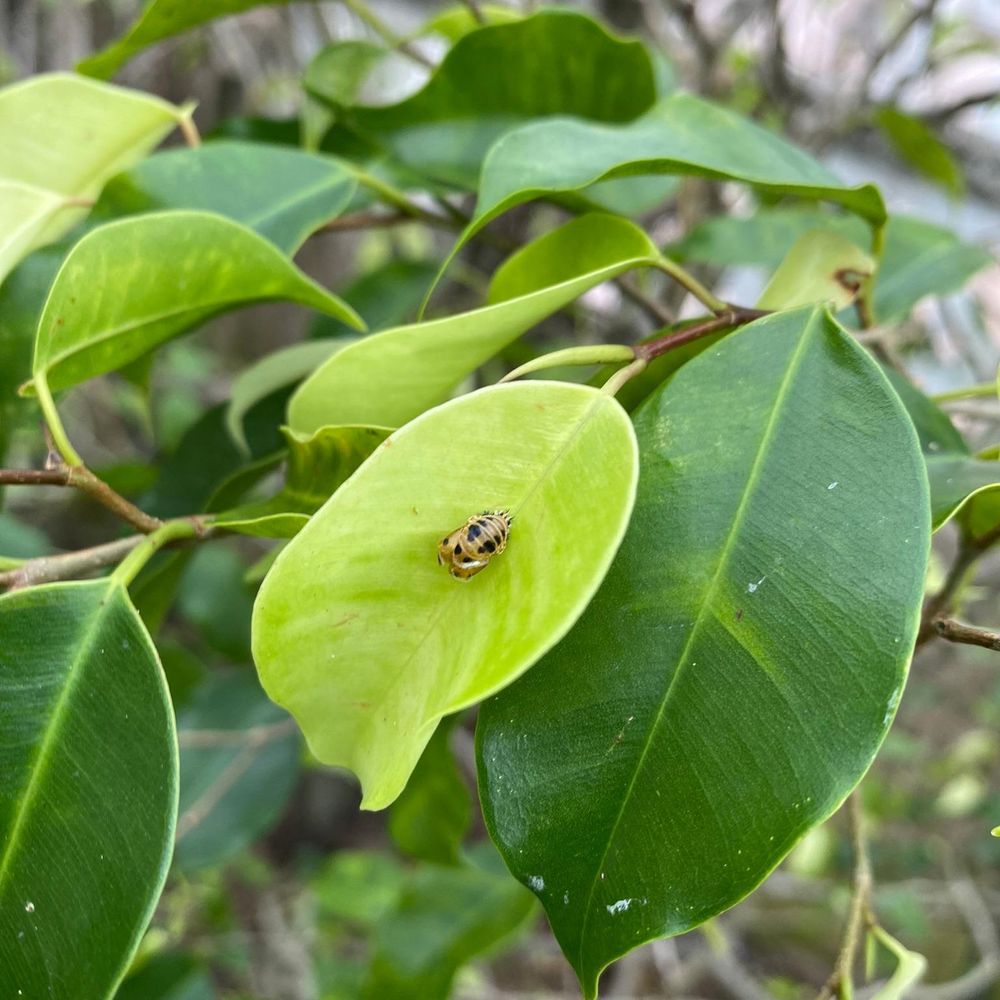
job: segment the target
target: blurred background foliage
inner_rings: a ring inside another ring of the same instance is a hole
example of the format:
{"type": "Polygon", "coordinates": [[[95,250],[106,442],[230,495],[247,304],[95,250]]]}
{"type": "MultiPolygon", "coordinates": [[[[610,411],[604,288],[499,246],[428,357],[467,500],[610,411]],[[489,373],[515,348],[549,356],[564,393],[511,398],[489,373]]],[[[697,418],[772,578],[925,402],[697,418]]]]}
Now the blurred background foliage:
{"type": "MultiPolygon", "coordinates": [[[[174,868],[154,923],[119,1000],[326,1000],[460,997],[466,1000],[575,996],[576,986],[530,895],[510,878],[487,840],[475,801],[474,718],[457,719],[433,739],[405,795],[385,814],[360,813],[354,781],[312,764],[288,718],[258,688],[248,649],[252,593],[269,560],[268,542],[236,540],[160,557],[135,596],[158,639],[179,719],[183,788],[174,868]]],[[[792,136],[850,182],[879,182],[892,212],[921,217],[994,254],[1000,235],[1000,5],[991,0],[609,0],[582,6],[624,33],[640,36],[661,58],[661,73],[792,136]]],[[[1000,842],[987,834],[1000,819],[1000,659],[988,650],[933,642],[918,654],[898,719],[862,790],[871,830],[877,906],[886,926],[929,961],[928,975],[907,995],[924,1000],[1000,997],[1000,842]]],[[[343,334],[326,318],[307,330],[303,312],[268,304],[227,316],[158,352],[155,364],[101,379],[68,397],[64,415],[75,440],[104,479],[157,515],[203,508],[225,471],[242,463],[223,423],[234,375],[263,354],[306,337],[343,334]]],[[[852,854],[842,815],[810,834],[756,894],[701,932],[654,943],[625,958],[604,980],[608,997],[701,996],[749,1000],[809,997],[830,973],[850,895],[852,854]]],[[[304,106],[302,73],[329,42],[374,37],[351,2],[268,5],[158,44],[127,65],[116,80],[179,102],[194,97],[202,133],[295,130],[304,106]]],[[[309,241],[297,257],[305,269],[346,298],[377,329],[411,319],[452,236],[415,225],[370,229],[333,228],[309,241]]],[[[1000,271],[982,268],[962,291],[921,301],[898,322],[875,331],[881,351],[932,395],[993,379],[1000,349],[1000,271]]],[[[763,230],[705,223],[718,214],[747,218],[755,204],[744,188],[689,179],[641,220],[660,245],[672,244],[727,300],[752,301],[774,263],[763,230]]],[[[51,69],[67,69],[125,31],[138,10],[137,0],[0,0],[0,84],[51,69]]],[[[507,366],[570,342],[635,339],[659,325],[644,301],[675,317],[690,308],[674,287],[653,275],[595,289],[504,354],[507,366]]],[[[7,494],[0,518],[0,552],[17,558],[97,543],[113,528],[100,511],[68,492],[7,494]]],[[[465,254],[437,308],[447,312],[472,305],[504,251],[561,219],[557,208],[513,211],[494,228],[499,246],[478,243],[465,254]]],[[[998,441],[1000,410],[995,397],[953,401],[947,410],[975,451],[998,441]]],[[[997,624],[1000,562],[983,561],[966,609],[969,618],[997,624]]],[[[416,59],[399,59],[376,74],[374,98],[385,101],[415,90],[427,74],[416,59]]],[[[285,399],[281,391],[253,407],[245,424],[253,454],[270,451],[285,399]]],[[[436,3],[395,0],[374,7],[398,36],[407,37],[441,9],[436,3]]],[[[36,464],[39,434],[28,416],[6,442],[12,466],[36,464]]],[[[929,577],[934,590],[955,541],[944,531],[929,577]]],[[[447,39],[431,36],[412,44],[429,62],[441,57],[447,39]]]]}

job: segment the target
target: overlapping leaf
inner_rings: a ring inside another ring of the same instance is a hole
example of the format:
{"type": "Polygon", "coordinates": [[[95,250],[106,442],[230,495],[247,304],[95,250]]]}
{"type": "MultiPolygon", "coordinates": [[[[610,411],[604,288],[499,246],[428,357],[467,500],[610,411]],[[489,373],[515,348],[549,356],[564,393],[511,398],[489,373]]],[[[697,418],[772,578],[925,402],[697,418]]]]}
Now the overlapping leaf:
{"type": "Polygon", "coordinates": [[[635,416],[643,465],[636,507],[626,540],[597,596],[570,634],[529,673],[480,709],[478,744],[481,792],[488,824],[511,870],[539,896],[562,948],[592,999],[600,972],[609,962],[650,938],[683,932],[736,903],[760,882],[807,829],[833,812],[868,767],[892,719],[902,688],[919,617],[929,537],[925,474],[915,434],[898,400],[868,356],[821,311],[803,310],[770,316],[742,329],[688,363],[635,416]]]}
{"type": "Polygon", "coordinates": [[[396,328],[369,337],[337,353],[300,386],[289,405],[289,425],[305,434],[325,425],[361,423],[397,427],[448,397],[462,379],[540,320],[564,306],[590,288],[635,267],[654,266],[661,257],[646,235],[625,219],[597,214],[581,217],[548,234],[513,255],[493,276],[488,306],[464,314],[396,328]]]}
{"type": "Polygon", "coordinates": [[[571,626],[602,579],[629,517],[636,473],[634,442],[628,417],[614,400],[592,388],[558,383],[530,382],[488,388],[435,408],[391,435],[280,554],[262,586],[254,609],[253,652],[262,683],[272,698],[293,712],[318,759],[352,768],[362,780],[365,808],[384,808],[398,796],[440,720],[507,684],[525,670],[571,626]],[[467,584],[453,579],[436,561],[439,539],[482,510],[508,508],[515,522],[506,551],[467,584]],[[461,467],[460,456],[475,456],[474,466],[461,467]]]}
{"type": "Polygon", "coordinates": [[[5,705],[0,730],[0,762],[4,776],[0,802],[0,981],[10,996],[106,1000],[113,994],[150,919],[165,878],[172,847],[177,805],[177,747],[169,698],[155,650],[123,588],[111,579],[85,583],[59,583],[18,591],[0,598],[0,687],[5,705]]]}
{"type": "Polygon", "coordinates": [[[110,223],[91,232],[74,246],[58,272],[39,321],[33,365],[34,377],[44,377],[52,390],[64,388],[125,365],[170,338],[225,309],[256,301],[285,298],[360,324],[351,308],[303,274],[274,246],[250,230],[219,215],[191,210],[147,214],[110,223]],[[107,289],[109,294],[93,296],[94,287],[107,289]]]}
{"type": "Polygon", "coordinates": [[[32,249],[59,238],[82,218],[106,181],[119,171],[142,158],[191,112],[189,108],[178,108],[155,97],[87,80],[70,74],[60,73],[38,76],[0,90],[0,149],[4,150],[0,172],[0,280],[32,249]]]}

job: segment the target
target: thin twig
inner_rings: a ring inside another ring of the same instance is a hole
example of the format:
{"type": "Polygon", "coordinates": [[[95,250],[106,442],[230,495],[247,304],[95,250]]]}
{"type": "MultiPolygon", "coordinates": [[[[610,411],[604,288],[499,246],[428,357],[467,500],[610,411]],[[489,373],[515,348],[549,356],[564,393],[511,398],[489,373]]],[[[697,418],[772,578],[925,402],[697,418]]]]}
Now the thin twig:
{"type": "Polygon", "coordinates": [[[179,730],[178,735],[178,745],[182,748],[210,748],[232,746],[249,746],[258,747],[272,741],[279,739],[296,731],[297,727],[294,719],[288,718],[275,723],[256,725],[244,730],[220,729],[203,729],[179,730]]]}
{"type": "Polygon", "coordinates": [[[818,994],[817,1000],[827,1000],[839,994],[843,996],[849,995],[859,945],[863,929],[873,922],[870,903],[873,886],[872,873],[865,835],[863,812],[859,793],[856,789],[848,799],[848,806],[854,855],[854,872],[851,904],[841,946],[833,972],[818,994]]]}
{"type": "Polygon", "coordinates": [[[974,545],[964,538],[940,590],[927,601],[924,608],[915,648],[919,649],[930,640],[939,634],[934,625],[935,620],[947,616],[953,609],[956,598],[971,568],[982,553],[983,549],[980,545],[974,545]]]}
{"type": "Polygon", "coordinates": [[[435,69],[433,62],[426,57],[405,40],[398,35],[362,0],[343,0],[345,6],[349,9],[390,47],[402,53],[414,61],[429,69],[435,69]]]}
{"type": "Polygon", "coordinates": [[[0,469],[0,486],[11,485],[49,485],[75,488],[96,500],[123,520],[144,533],[150,533],[162,525],[160,520],[147,514],[118,493],[86,467],[59,464],[52,468],[40,470],[0,469]]]}
{"type": "Polygon", "coordinates": [[[443,218],[438,219],[429,214],[418,218],[412,214],[401,211],[390,213],[379,211],[365,211],[330,220],[316,229],[312,235],[327,232],[339,232],[392,227],[419,222],[450,229],[454,228],[449,221],[443,218]]]}
{"type": "Polygon", "coordinates": [[[647,311],[654,320],[661,326],[668,326],[675,322],[676,318],[670,310],[647,294],[627,276],[619,276],[616,282],[619,287],[626,296],[647,311]]]}
{"type": "Polygon", "coordinates": [[[0,573],[0,588],[10,591],[43,583],[82,577],[118,562],[144,540],[145,535],[134,535],[75,552],[29,559],[15,569],[0,573]]]}
{"type": "Polygon", "coordinates": [[[477,0],[463,0],[464,4],[476,22],[481,25],[486,23],[486,18],[477,0]]]}
{"type": "Polygon", "coordinates": [[[732,306],[722,314],[688,326],[681,330],[635,346],[636,356],[648,361],[700,338],[730,327],[740,326],[767,315],[769,311],[732,306]]]}
{"type": "Polygon", "coordinates": [[[933,17],[938,0],[928,0],[925,4],[916,8],[899,24],[897,28],[876,51],[867,68],[864,76],[859,87],[859,95],[863,98],[868,99],[871,84],[880,67],[888,56],[892,54],[913,28],[921,21],[933,17]]]}
{"type": "Polygon", "coordinates": [[[939,636],[954,643],[974,645],[1000,652],[1000,633],[971,625],[964,624],[952,618],[935,618],[932,623],[933,627],[939,636]]]}

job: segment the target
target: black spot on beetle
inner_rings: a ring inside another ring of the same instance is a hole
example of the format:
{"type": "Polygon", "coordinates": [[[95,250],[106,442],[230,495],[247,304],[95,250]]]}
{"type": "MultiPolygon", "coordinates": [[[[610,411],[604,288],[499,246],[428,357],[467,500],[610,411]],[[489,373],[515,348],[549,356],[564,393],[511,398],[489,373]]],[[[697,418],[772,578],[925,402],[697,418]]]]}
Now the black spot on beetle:
{"type": "Polygon", "coordinates": [[[492,553],[496,550],[496,546],[493,541],[487,540],[484,544],[484,546],[479,550],[482,551],[484,547],[488,552],[492,553]]]}
{"type": "Polygon", "coordinates": [[[463,564],[469,564],[473,562],[472,558],[468,556],[466,556],[462,559],[463,564]]]}
{"type": "Polygon", "coordinates": [[[454,548],[454,554],[461,555],[462,549],[461,543],[457,543],[454,548]]]}
{"type": "Polygon", "coordinates": [[[468,528],[468,537],[473,540],[477,538],[482,532],[478,524],[474,524],[468,528]]]}

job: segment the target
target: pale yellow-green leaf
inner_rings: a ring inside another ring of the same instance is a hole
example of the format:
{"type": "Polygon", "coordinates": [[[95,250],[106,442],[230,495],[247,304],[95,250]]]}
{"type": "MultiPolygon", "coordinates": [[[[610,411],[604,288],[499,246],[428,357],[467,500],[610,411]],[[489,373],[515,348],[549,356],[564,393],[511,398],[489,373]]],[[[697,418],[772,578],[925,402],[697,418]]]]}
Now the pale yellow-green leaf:
{"type": "Polygon", "coordinates": [[[835,231],[818,229],[804,233],[793,245],[773,275],[758,302],[759,308],[776,310],[789,309],[817,303],[829,302],[838,310],[846,307],[855,299],[858,289],[871,279],[876,267],[874,259],[854,243],[835,231]]]}
{"type": "Polygon", "coordinates": [[[397,427],[446,399],[466,376],[541,320],[596,285],[635,267],[655,266],[662,258],[645,233],[625,219],[601,213],[579,217],[514,253],[495,274],[487,307],[441,319],[402,326],[373,335],[338,352],[301,385],[289,403],[288,421],[295,430],[308,433],[324,425],[367,424],[397,427]]]}
{"type": "Polygon", "coordinates": [[[0,90],[0,281],[22,257],[36,247],[55,240],[83,218],[107,179],[144,157],[180,122],[190,116],[190,107],[179,108],[157,98],[68,73],[53,73],[32,78],[0,90]]]}
{"type": "Polygon", "coordinates": [[[608,568],[628,522],[636,488],[637,456],[631,422],[614,398],[586,386],[536,381],[487,388],[434,408],[390,436],[281,553],[263,583],[253,613],[253,653],[262,682],[271,697],[294,713],[315,755],[324,763],[349,767],[362,779],[364,808],[384,808],[399,795],[441,717],[479,701],[513,681],[564,635],[589,601],[608,568]],[[437,562],[437,543],[472,515],[496,508],[509,508],[514,518],[507,549],[469,582],[456,581],[437,562]]]}

